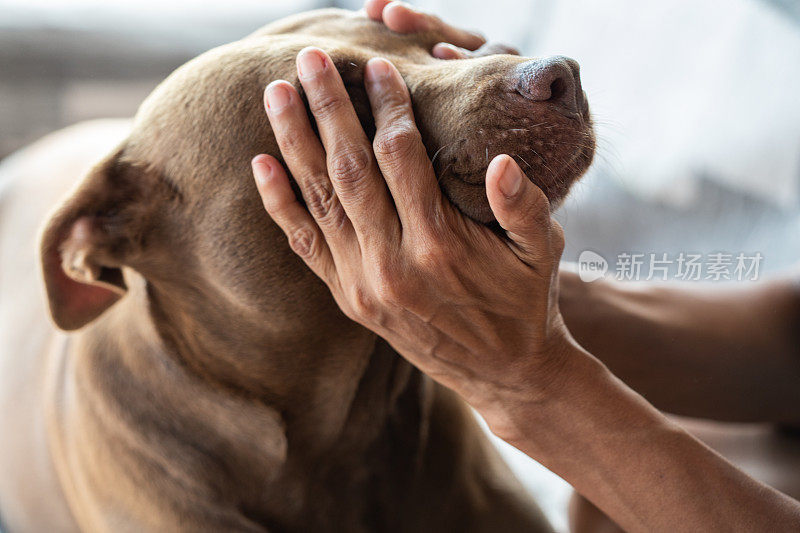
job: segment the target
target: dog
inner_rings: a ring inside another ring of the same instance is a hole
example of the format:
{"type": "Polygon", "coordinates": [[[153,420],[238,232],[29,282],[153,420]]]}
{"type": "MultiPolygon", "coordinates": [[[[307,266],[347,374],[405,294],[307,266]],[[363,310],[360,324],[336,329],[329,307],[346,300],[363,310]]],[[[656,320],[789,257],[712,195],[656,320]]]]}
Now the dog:
{"type": "Polygon", "coordinates": [[[409,87],[418,125],[445,194],[465,215],[480,223],[494,224],[482,184],[488,162],[498,153],[510,153],[556,206],[589,165],[595,149],[591,121],[576,62],[560,57],[535,60],[504,54],[443,62],[430,56],[430,48],[443,37],[435,32],[401,36],[355,12],[323,9],[280,20],[235,43],[211,50],[176,70],[144,101],[133,122],[94,123],[57,133],[5,164],[10,184],[0,198],[2,253],[0,267],[0,406],[4,435],[0,447],[0,514],[10,531],[551,531],[544,516],[501,460],[463,401],[410,366],[385,341],[343,316],[323,283],[292,253],[283,234],[264,212],[249,169],[249,158],[258,153],[280,154],[262,108],[262,89],[273,79],[285,78],[299,87],[294,64],[297,52],[310,44],[326,49],[339,69],[366,133],[375,133],[363,84],[363,66],[370,57],[385,56],[397,66],[409,87]],[[68,188],[73,187],[43,225],[39,254],[44,291],[38,285],[29,229],[68,188]],[[86,161],[98,162],[81,176],[86,161]],[[56,327],[46,320],[45,302],[56,327]]]}

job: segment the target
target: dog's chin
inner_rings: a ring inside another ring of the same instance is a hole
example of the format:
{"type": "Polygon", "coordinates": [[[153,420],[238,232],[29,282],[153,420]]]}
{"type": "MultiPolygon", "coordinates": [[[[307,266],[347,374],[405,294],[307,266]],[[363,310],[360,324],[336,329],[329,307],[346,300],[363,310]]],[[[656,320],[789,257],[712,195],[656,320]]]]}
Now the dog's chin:
{"type": "Polygon", "coordinates": [[[496,219],[490,207],[486,193],[485,182],[481,181],[477,183],[468,183],[454,177],[441,181],[442,189],[447,197],[454,205],[460,211],[468,217],[477,222],[484,224],[493,223],[496,219]]]}
{"type": "MultiPolygon", "coordinates": [[[[451,176],[447,179],[443,179],[440,183],[446,196],[456,208],[469,218],[479,223],[492,226],[497,224],[496,218],[490,206],[486,192],[485,177],[486,169],[467,176],[467,180],[451,176]]],[[[572,178],[560,181],[559,187],[544,187],[537,182],[537,186],[541,187],[549,199],[551,212],[561,205],[571,184],[578,180],[580,176],[573,176],[572,178]]],[[[535,179],[528,175],[528,179],[535,183],[535,179]]]]}
{"type": "Polygon", "coordinates": [[[501,135],[504,142],[497,142],[495,131],[488,135],[486,130],[480,130],[478,139],[462,139],[449,145],[434,156],[434,166],[444,193],[459,210],[474,221],[488,225],[496,220],[490,207],[486,193],[485,178],[489,162],[500,154],[508,154],[512,156],[529,180],[541,189],[549,199],[552,211],[560,205],[574,183],[579,180],[591,164],[594,152],[593,137],[573,132],[566,142],[554,140],[556,133],[545,139],[523,135],[529,130],[517,128],[508,130],[501,135]],[[513,137],[514,142],[508,142],[513,137]]]}

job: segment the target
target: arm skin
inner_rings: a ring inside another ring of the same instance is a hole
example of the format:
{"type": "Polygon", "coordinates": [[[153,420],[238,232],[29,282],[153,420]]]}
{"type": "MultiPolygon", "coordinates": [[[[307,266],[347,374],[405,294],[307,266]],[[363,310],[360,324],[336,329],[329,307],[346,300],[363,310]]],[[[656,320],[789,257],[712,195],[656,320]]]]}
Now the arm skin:
{"type": "Polygon", "coordinates": [[[625,530],[646,532],[709,531],[775,532],[796,531],[800,528],[800,503],[752,479],[676,425],[610,373],[600,362],[589,356],[582,348],[575,346],[566,373],[568,378],[559,381],[546,401],[526,406],[518,405],[513,411],[511,424],[519,428],[511,443],[569,482],[573,487],[625,530]]]}
{"type": "Polygon", "coordinates": [[[575,273],[562,269],[560,277],[560,308],[569,329],[578,342],[607,365],[613,373],[659,408],[675,414],[734,422],[800,423],[800,283],[790,279],[780,279],[729,287],[692,286],[687,284],[645,284],[604,281],[583,283],[575,273]]]}

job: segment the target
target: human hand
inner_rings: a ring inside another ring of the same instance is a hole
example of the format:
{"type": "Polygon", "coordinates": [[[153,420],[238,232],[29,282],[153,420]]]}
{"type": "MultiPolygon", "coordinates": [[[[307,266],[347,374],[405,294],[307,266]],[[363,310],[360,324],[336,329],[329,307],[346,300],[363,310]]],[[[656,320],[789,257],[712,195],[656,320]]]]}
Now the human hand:
{"type": "Polygon", "coordinates": [[[504,411],[516,403],[536,401],[556,376],[570,340],[558,309],[556,277],[563,246],[563,231],[552,218],[545,193],[528,180],[512,158],[504,154],[492,160],[486,175],[486,192],[495,217],[506,233],[503,238],[459,213],[443,195],[415,124],[408,90],[398,71],[386,59],[371,59],[365,69],[365,83],[376,125],[375,140],[370,145],[329,55],[311,47],[298,54],[298,73],[322,139],[313,132],[301,99],[290,82],[273,81],[264,92],[267,115],[284,158],[301,191],[308,209],[298,202],[286,173],[276,158],[262,154],[253,159],[253,170],[265,209],[286,234],[292,248],[327,285],[344,313],[387,340],[398,352],[431,377],[462,394],[500,434],[504,411]]]}
{"type": "Polygon", "coordinates": [[[432,55],[440,59],[462,59],[470,57],[479,57],[496,54],[508,54],[519,55],[518,51],[512,47],[497,43],[487,43],[485,38],[480,34],[451,26],[434,15],[416,9],[405,2],[386,0],[366,0],[364,7],[367,16],[374,20],[382,22],[390,29],[396,32],[407,34],[434,30],[444,34],[446,41],[435,44],[431,51],[432,55]]]}

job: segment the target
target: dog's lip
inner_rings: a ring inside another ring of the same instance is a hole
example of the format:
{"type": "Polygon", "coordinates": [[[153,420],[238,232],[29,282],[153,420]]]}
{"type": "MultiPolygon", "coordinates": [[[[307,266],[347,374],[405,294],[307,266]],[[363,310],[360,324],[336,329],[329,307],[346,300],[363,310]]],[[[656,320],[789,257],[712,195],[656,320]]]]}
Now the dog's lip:
{"type": "MultiPolygon", "coordinates": [[[[506,154],[512,157],[523,170],[527,174],[528,169],[532,168],[528,160],[517,151],[511,150],[501,151],[491,157],[486,157],[487,161],[483,164],[476,165],[472,167],[455,169],[451,169],[451,173],[455,178],[464,183],[470,185],[482,185],[485,180],[485,175],[488,168],[489,164],[497,155],[506,154]]],[[[526,150],[524,155],[539,158],[542,157],[530,150],[526,150]]]]}
{"type": "Polygon", "coordinates": [[[480,179],[476,180],[470,180],[466,179],[462,176],[454,173],[453,175],[457,180],[465,185],[477,188],[481,187],[481,188],[485,186],[485,176],[481,178],[482,174],[478,174],[480,179]]]}
{"type": "Polygon", "coordinates": [[[480,184],[484,181],[486,169],[494,158],[502,154],[507,154],[515,158],[520,165],[530,167],[527,158],[542,158],[528,145],[527,138],[531,135],[535,135],[538,127],[545,126],[546,122],[524,125],[518,124],[513,127],[494,130],[479,129],[474,136],[461,139],[456,143],[451,143],[447,146],[458,145],[458,155],[449,159],[449,163],[444,170],[454,176],[460,181],[471,185],[480,184]]]}
{"type": "MultiPolygon", "coordinates": [[[[484,188],[486,172],[488,168],[488,164],[482,165],[466,171],[451,171],[452,176],[460,182],[468,186],[478,188],[484,188]]],[[[577,145],[575,150],[568,159],[561,167],[561,169],[557,174],[560,179],[563,170],[571,168],[574,163],[589,155],[590,149],[583,146],[577,145]]],[[[508,153],[518,164],[528,179],[536,184],[536,177],[531,175],[531,166],[526,160],[516,153],[508,153]]],[[[569,177],[576,180],[580,174],[569,177]]]]}

